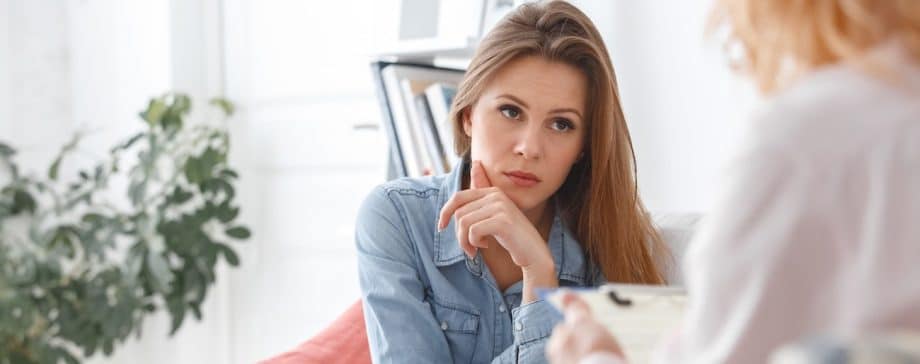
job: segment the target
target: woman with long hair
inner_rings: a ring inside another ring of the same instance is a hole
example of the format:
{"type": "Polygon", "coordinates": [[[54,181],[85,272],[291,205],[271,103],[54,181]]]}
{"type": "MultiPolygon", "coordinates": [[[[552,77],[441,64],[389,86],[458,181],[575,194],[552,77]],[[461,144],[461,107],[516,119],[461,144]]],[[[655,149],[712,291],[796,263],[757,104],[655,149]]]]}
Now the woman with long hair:
{"type": "Polygon", "coordinates": [[[535,294],[535,287],[596,286],[609,281],[643,284],[665,284],[670,256],[638,196],[632,145],[620,101],[614,72],[607,50],[594,24],[577,8],[561,0],[523,4],[504,18],[483,38],[458,89],[450,113],[454,129],[456,151],[465,157],[448,175],[394,180],[377,187],[366,199],[358,216],[356,238],[365,315],[372,356],[376,362],[544,362],[544,342],[561,316],[535,294]]]}
{"type": "MultiPolygon", "coordinates": [[[[722,0],[716,2],[714,27],[727,27],[746,55],[740,65],[768,98],[750,127],[745,147],[730,168],[720,198],[688,250],[684,264],[689,303],[683,324],[658,352],[662,363],[764,363],[779,346],[815,335],[842,342],[867,335],[893,333],[906,329],[920,334],[920,223],[920,2],[913,0],[722,0]]],[[[623,362],[617,341],[584,312],[584,304],[571,296],[566,323],[556,329],[549,347],[549,356],[559,363],[575,363],[593,354],[593,362],[623,362]]],[[[841,351],[833,362],[848,362],[841,351]]]]}

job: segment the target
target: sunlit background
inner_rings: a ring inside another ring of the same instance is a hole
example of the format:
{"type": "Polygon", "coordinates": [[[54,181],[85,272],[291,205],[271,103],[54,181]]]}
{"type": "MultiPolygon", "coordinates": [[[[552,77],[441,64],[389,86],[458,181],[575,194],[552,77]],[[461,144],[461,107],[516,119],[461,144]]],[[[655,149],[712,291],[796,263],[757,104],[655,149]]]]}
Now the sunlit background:
{"type": "MultiPolygon", "coordinates": [[[[224,95],[240,108],[231,121],[232,145],[231,163],[240,171],[241,218],[253,230],[253,238],[238,247],[243,263],[239,269],[223,269],[205,305],[203,322],[190,322],[170,339],[165,315],[147,322],[142,339],[130,341],[110,358],[94,357],[91,363],[252,363],[291,348],[315,334],[360,297],[353,246],[354,214],[367,191],[387,177],[387,141],[369,64],[398,44],[401,26],[426,21],[422,8],[403,7],[408,0],[338,0],[334,1],[270,0],[0,0],[0,138],[19,147],[21,164],[39,174],[74,131],[87,134],[78,158],[90,161],[103,154],[109,145],[142,127],[136,116],[149,98],[169,90],[188,92],[195,100],[224,95]]],[[[709,0],[676,1],[584,0],[573,2],[594,20],[608,44],[637,153],[640,189],[648,208],[655,213],[705,212],[716,188],[720,169],[743,128],[743,121],[756,100],[751,89],[728,69],[718,45],[703,36],[709,0]]]]}

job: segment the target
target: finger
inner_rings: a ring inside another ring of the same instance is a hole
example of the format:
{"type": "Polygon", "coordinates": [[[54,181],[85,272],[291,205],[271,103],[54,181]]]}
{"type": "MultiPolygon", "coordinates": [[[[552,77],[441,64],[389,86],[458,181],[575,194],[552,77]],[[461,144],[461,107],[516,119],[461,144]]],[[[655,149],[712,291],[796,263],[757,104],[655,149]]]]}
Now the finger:
{"type": "Polygon", "coordinates": [[[478,199],[490,193],[492,191],[479,189],[480,190],[465,190],[456,192],[445,204],[442,208],[439,214],[438,225],[438,231],[442,230],[449,224],[450,218],[454,214],[455,210],[470,202],[478,199]]]}
{"type": "Polygon", "coordinates": [[[566,291],[562,293],[561,300],[563,310],[567,316],[571,313],[576,316],[572,319],[589,316],[591,311],[587,303],[574,292],[566,291]]]}
{"type": "Polygon", "coordinates": [[[493,212],[492,210],[486,208],[482,209],[478,209],[464,215],[456,214],[456,234],[458,243],[463,250],[472,254],[467,254],[471,257],[474,256],[477,247],[488,247],[483,245],[477,240],[470,240],[468,231],[472,225],[490,217],[493,212]]]}
{"type": "Polygon", "coordinates": [[[481,236],[475,239],[472,238],[469,232],[472,226],[490,218],[496,213],[497,209],[491,206],[486,206],[462,216],[458,214],[457,216],[458,234],[458,240],[464,240],[474,247],[488,248],[487,239],[488,235],[481,236]]]}
{"type": "Polygon", "coordinates": [[[469,242],[468,238],[464,232],[466,229],[463,224],[468,224],[468,221],[461,221],[461,219],[457,219],[455,235],[456,235],[458,243],[460,247],[466,254],[469,258],[473,258],[476,253],[476,247],[473,247],[469,242]]]}
{"type": "Polygon", "coordinates": [[[586,302],[574,292],[567,290],[562,293],[561,299],[563,308],[564,309],[574,305],[587,310],[590,311],[590,309],[586,302]]]}
{"type": "Polygon", "coordinates": [[[565,321],[568,323],[577,324],[589,318],[590,316],[590,309],[588,305],[584,301],[577,297],[576,297],[564,306],[565,321]]]}
{"type": "MultiPolygon", "coordinates": [[[[472,224],[468,230],[469,240],[478,243],[474,244],[482,248],[488,248],[488,237],[495,236],[500,233],[501,226],[503,226],[502,222],[496,219],[496,215],[493,214],[487,218],[472,224]]],[[[512,256],[512,260],[518,265],[513,251],[509,247],[502,245],[512,256]]]]}
{"type": "Polygon", "coordinates": [[[461,217],[488,206],[495,202],[490,198],[490,195],[484,195],[478,199],[471,201],[460,207],[455,210],[453,214],[455,218],[459,219],[461,217]]]}
{"type": "Polygon", "coordinates": [[[491,182],[488,177],[483,166],[481,161],[474,161],[471,170],[471,188],[476,189],[490,187],[492,186],[491,182]]]}
{"type": "Polygon", "coordinates": [[[561,362],[563,355],[566,351],[566,345],[570,339],[570,333],[571,329],[566,325],[561,323],[556,325],[552,331],[549,342],[547,344],[545,349],[547,358],[551,360],[549,361],[555,363],[561,362]]]}
{"type": "Polygon", "coordinates": [[[476,256],[478,249],[477,247],[471,245],[467,242],[460,242],[458,238],[458,243],[462,249],[469,259],[473,259],[476,256]]]}
{"type": "Polygon", "coordinates": [[[532,262],[530,258],[531,253],[528,249],[527,244],[523,244],[513,239],[504,239],[502,235],[506,232],[510,225],[508,218],[504,211],[496,211],[488,218],[473,224],[469,229],[470,241],[485,243],[480,245],[480,248],[488,248],[488,243],[492,241],[489,237],[495,237],[494,241],[499,244],[508,252],[514,264],[520,267],[524,267],[529,266],[532,262]]]}
{"type": "Polygon", "coordinates": [[[574,325],[581,325],[587,321],[589,317],[586,310],[579,308],[575,307],[571,307],[565,310],[564,309],[565,322],[574,325]]]}

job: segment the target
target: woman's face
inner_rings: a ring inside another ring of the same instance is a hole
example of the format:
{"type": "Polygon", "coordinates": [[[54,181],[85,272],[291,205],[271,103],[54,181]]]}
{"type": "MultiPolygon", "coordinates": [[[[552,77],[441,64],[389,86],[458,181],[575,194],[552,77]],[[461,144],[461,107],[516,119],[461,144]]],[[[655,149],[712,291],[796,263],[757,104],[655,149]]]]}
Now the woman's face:
{"type": "Polygon", "coordinates": [[[481,161],[493,186],[499,187],[524,213],[543,208],[545,203],[563,184],[573,164],[577,162],[582,152],[587,126],[585,117],[587,81],[581,71],[567,64],[550,62],[539,56],[527,56],[509,62],[496,72],[477,101],[464,118],[464,131],[471,139],[471,159],[481,161]]]}

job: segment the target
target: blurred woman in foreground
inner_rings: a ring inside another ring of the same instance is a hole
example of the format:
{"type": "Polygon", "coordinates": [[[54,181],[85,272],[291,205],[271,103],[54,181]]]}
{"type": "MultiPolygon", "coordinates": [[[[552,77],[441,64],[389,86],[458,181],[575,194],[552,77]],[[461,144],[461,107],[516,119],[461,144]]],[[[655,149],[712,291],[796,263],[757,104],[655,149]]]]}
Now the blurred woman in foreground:
{"type": "MultiPolygon", "coordinates": [[[[686,255],[684,268],[690,301],[683,324],[655,353],[661,363],[763,363],[778,346],[817,334],[843,339],[904,329],[920,331],[920,73],[920,0],[718,0],[714,13],[716,31],[726,27],[745,50],[741,69],[753,79],[769,101],[751,122],[744,149],[731,166],[719,199],[686,255]]],[[[570,296],[566,322],[557,326],[547,348],[549,358],[556,362],[625,362],[616,340],[586,314],[584,304],[570,296]]]]}

